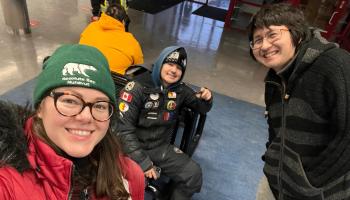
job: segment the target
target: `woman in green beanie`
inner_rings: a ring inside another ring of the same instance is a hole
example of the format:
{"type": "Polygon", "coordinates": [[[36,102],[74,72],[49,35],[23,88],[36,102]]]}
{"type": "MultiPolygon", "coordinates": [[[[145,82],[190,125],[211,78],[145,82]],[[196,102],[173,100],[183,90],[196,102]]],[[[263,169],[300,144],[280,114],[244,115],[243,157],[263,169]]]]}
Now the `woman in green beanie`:
{"type": "Polygon", "coordinates": [[[119,142],[110,129],[110,119],[114,112],[116,102],[114,85],[106,59],[96,48],[83,45],[64,45],[56,50],[50,58],[44,62],[43,70],[39,75],[34,89],[33,100],[35,111],[31,112],[28,108],[24,108],[10,103],[0,101],[0,199],[49,199],[53,200],[66,199],[95,199],[144,200],[144,175],[139,166],[121,153],[119,142]]]}

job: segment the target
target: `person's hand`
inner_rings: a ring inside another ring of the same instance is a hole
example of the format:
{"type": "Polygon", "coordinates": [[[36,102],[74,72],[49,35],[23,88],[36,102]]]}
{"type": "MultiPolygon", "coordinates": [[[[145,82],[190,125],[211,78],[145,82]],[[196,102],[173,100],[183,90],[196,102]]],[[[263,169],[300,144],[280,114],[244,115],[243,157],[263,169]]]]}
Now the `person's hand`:
{"type": "Polygon", "coordinates": [[[196,92],[196,97],[199,98],[203,99],[204,100],[208,101],[210,100],[212,96],[211,92],[208,88],[202,87],[201,86],[200,91],[196,92]]]}
{"type": "Polygon", "coordinates": [[[147,178],[156,180],[158,178],[154,167],[152,167],[152,168],[148,170],[144,173],[147,178]]]}

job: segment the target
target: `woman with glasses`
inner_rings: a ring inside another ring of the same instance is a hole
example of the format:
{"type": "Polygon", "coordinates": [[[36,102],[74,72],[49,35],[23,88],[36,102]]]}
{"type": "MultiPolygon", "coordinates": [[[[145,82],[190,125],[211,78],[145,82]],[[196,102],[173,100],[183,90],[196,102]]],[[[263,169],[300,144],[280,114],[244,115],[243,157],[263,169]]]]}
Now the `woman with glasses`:
{"type": "Polygon", "coordinates": [[[69,199],[95,199],[144,200],[144,177],[143,172],[137,164],[122,154],[118,140],[110,128],[111,118],[114,112],[116,102],[114,82],[111,77],[107,60],[96,48],[83,45],[64,45],[56,50],[50,58],[44,62],[43,71],[39,74],[33,95],[34,112],[22,107],[0,100],[0,199],[48,199],[52,200],[69,199]]]}
{"type": "Polygon", "coordinates": [[[255,15],[251,23],[249,36],[252,58],[269,69],[265,81],[265,93],[266,113],[269,135],[266,145],[267,149],[263,157],[265,164],[263,169],[265,176],[260,183],[256,199],[276,199],[280,200],[293,199],[303,200],[346,199],[350,199],[350,186],[349,182],[350,168],[350,54],[344,50],[339,48],[337,44],[331,43],[321,37],[320,31],[308,27],[304,18],[303,12],[297,8],[286,4],[275,4],[263,8],[255,15]]]}

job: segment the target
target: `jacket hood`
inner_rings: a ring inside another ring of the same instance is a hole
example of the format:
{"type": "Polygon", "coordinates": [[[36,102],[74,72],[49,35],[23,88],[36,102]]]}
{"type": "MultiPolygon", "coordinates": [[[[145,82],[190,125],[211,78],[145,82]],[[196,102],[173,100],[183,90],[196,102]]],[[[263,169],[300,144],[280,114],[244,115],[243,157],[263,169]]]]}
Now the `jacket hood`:
{"type": "Polygon", "coordinates": [[[0,166],[1,167],[8,165],[15,168],[20,172],[22,172],[30,168],[30,166],[26,155],[28,150],[27,140],[24,131],[24,127],[26,119],[33,113],[30,109],[29,103],[27,106],[23,107],[10,103],[11,102],[0,101],[0,161],[1,159],[0,166]]]}
{"type": "MultiPolygon", "coordinates": [[[[152,71],[152,78],[153,82],[156,87],[160,87],[162,86],[161,73],[162,66],[165,60],[169,54],[173,52],[182,48],[184,47],[176,46],[171,46],[166,48],[160,53],[160,54],[153,66],[152,71]]],[[[187,67],[182,67],[182,73],[181,77],[177,83],[172,84],[169,88],[177,86],[182,80],[184,76],[186,68],[187,67]]]]}
{"type": "Polygon", "coordinates": [[[107,30],[121,30],[125,31],[125,27],[124,27],[123,23],[116,19],[104,13],[102,13],[100,19],[97,21],[92,23],[98,23],[98,25],[102,28],[100,29],[107,30]]]}

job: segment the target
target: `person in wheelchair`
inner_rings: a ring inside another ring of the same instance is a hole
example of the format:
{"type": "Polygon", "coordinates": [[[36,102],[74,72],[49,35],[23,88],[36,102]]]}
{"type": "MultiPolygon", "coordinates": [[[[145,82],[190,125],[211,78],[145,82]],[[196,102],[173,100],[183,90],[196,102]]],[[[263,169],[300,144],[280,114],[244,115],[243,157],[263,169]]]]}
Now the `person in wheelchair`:
{"type": "Polygon", "coordinates": [[[104,54],[108,61],[111,71],[122,75],[125,74],[125,70],[132,65],[142,64],[144,62],[142,50],[140,45],[134,36],[130,33],[126,32],[124,27],[125,21],[127,17],[126,13],[124,9],[121,5],[117,4],[110,4],[105,13],[101,13],[101,17],[98,21],[90,23],[81,34],[79,43],[95,47],[97,48],[104,54]]]}
{"type": "Polygon", "coordinates": [[[169,139],[173,129],[178,119],[181,108],[185,106],[191,108],[204,114],[211,109],[213,97],[211,91],[203,86],[196,94],[189,86],[182,82],[185,72],[187,61],[187,55],[184,47],[172,46],[164,49],[161,53],[153,66],[152,72],[146,72],[138,76],[132,81],[128,83],[120,93],[118,102],[119,106],[119,114],[117,126],[117,131],[121,140],[124,152],[139,164],[143,170],[146,177],[150,179],[158,179],[156,168],[161,168],[162,173],[169,177],[176,184],[171,195],[171,199],[176,200],[182,200],[191,199],[193,194],[200,191],[202,184],[202,172],[200,166],[187,155],[183,153],[180,149],[169,143],[169,139]]]}

